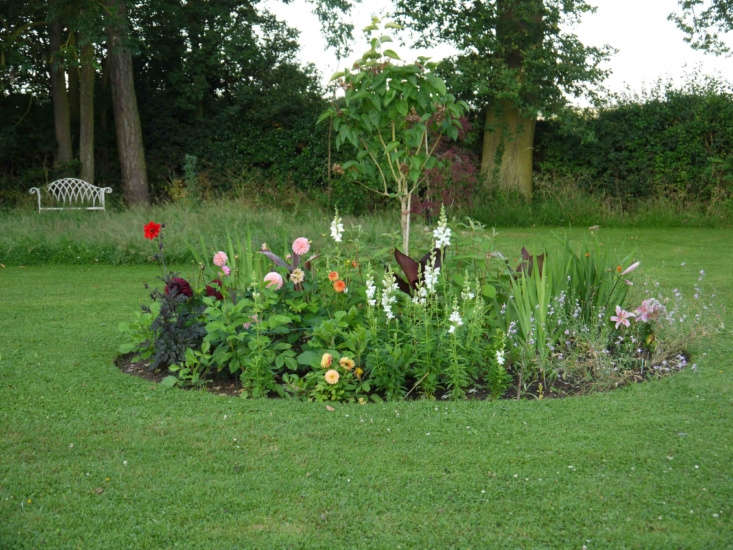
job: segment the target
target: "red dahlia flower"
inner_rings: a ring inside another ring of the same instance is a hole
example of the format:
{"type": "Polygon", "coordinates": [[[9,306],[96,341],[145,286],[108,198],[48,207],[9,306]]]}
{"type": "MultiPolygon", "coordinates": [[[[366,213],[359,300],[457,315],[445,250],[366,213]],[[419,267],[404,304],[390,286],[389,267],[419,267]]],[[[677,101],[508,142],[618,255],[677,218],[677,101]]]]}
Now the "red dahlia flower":
{"type": "MultiPolygon", "coordinates": [[[[210,284],[205,287],[205,295],[210,297],[214,297],[220,301],[224,299],[222,293],[210,284]]],[[[215,279],[210,283],[218,285],[220,289],[222,285],[221,280],[215,279]]]]}
{"type": "Polygon", "coordinates": [[[172,294],[174,296],[178,294],[182,294],[188,297],[192,297],[194,295],[189,283],[185,279],[177,277],[173,277],[166,285],[165,290],[166,295],[172,294]]]}
{"type": "Polygon", "coordinates": [[[144,226],[144,237],[147,239],[152,240],[156,238],[160,234],[161,224],[158,224],[152,221],[144,226]]]}

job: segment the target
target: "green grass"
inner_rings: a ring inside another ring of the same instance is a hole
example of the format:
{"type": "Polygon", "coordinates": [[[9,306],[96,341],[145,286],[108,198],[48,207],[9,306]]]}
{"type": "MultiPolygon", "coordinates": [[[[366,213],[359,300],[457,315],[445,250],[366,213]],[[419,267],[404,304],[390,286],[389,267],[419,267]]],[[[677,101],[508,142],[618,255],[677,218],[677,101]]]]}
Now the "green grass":
{"type": "MultiPolygon", "coordinates": [[[[0,548],[400,548],[490,547],[495,548],[726,548],[733,545],[731,462],[731,329],[692,347],[697,370],[607,393],[561,400],[482,402],[406,402],[365,405],[337,405],[332,413],[324,405],[283,400],[244,400],[195,391],[168,390],[122,373],[112,365],[118,342],[117,323],[128,320],[147,295],[142,285],[160,273],[155,266],[60,265],[19,267],[0,269],[3,294],[0,312],[0,548]]],[[[646,272],[667,287],[691,288],[700,267],[730,312],[733,306],[733,259],[729,247],[733,232],[725,230],[602,230],[601,240],[624,254],[634,252],[646,272]]],[[[491,247],[515,254],[524,243],[534,248],[547,239],[547,229],[504,229],[491,247]]],[[[490,249],[478,239],[471,245],[485,254],[490,249]]]]}

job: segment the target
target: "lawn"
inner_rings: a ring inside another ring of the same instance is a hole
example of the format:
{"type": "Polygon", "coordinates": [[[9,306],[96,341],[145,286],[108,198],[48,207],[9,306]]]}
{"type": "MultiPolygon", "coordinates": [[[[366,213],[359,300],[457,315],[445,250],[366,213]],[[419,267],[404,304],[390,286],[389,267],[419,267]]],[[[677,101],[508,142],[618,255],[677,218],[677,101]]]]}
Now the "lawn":
{"type": "MultiPolygon", "coordinates": [[[[121,373],[113,364],[118,342],[117,323],[128,320],[147,295],[141,283],[153,281],[159,270],[151,265],[7,266],[0,270],[3,298],[0,308],[0,548],[447,548],[724,548],[733,546],[732,485],[731,330],[697,343],[691,351],[697,370],[603,394],[544,401],[417,401],[361,405],[326,405],[286,400],[248,400],[162,387],[121,373]]],[[[667,288],[690,289],[703,268],[719,303],[733,312],[733,231],[702,229],[603,229],[603,242],[641,260],[644,272],[667,288]]],[[[524,244],[541,242],[550,229],[500,230],[494,247],[514,254],[524,244]]]]}

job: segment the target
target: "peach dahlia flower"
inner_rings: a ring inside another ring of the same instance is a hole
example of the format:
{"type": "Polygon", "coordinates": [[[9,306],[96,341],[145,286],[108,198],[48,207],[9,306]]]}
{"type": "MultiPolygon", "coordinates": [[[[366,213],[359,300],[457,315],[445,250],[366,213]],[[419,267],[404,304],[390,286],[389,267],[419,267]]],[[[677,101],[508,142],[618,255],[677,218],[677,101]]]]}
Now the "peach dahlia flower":
{"type": "Polygon", "coordinates": [[[334,369],[330,369],[325,373],[324,377],[327,383],[331,385],[335,385],[339,380],[340,376],[338,372],[334,369]]]}

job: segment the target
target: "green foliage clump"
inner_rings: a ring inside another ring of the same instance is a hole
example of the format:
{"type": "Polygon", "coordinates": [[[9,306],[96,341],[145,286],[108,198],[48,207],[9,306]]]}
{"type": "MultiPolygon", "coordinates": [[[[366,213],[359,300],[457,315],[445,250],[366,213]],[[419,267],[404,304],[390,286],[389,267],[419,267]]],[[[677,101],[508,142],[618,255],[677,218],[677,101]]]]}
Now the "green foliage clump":
{"type": "Polygon", "coordinates": [[[609,56],[609,48],[588,46],[559,22],[575,20],[594,8],[586,2],[551,0],[520,0],[489,2],[436,2],[432,0],[397,0],[394,4],[399,21],[420,34],[419,42],[423,47],[446,43],[453,45],[459,53],[441,62],[439,71],[445,77],[456,96],[482,108],[495,109],[500,104],[509,102],[517,109],[532,116],[539,112],[547,114],[556,112],[567,103],[569,96],[580,94],[606,75],[600,65],[609,56]]]}
{"type": "MultiPolygon", "coordinates": [[[[293,395],[309,399],[349,401],[386,398],[393,399],[411,395],[465,397],[469,391],[503,395],[510,379],[495,358],[504,356],[504,338],[497,330],[496,316],[488,314],[494,307],[485,297],[495,295],[493,287],[467,275],[446,276],[433,251],[422,271],[407,256],[398,256],[409,282],[401,280],[389,270],[380,281],[366,262],[358,261],[360,246],[358,238],[349,245],[332,246],[328,254],[307,256],[311,244],[301,237],[292,243],[292,253],[282,259],[265,245],[256,253],[247,239],[242,249],[232,246],[215,254],[214,263],[201,257],[201,273],[198,285],[166,275],[166,291],[153,296],[158,305],[158,315],[149,326],[150,336],[139,344],[151,369],[169,373],[183,384],[200,384],[214,377],[234,377],[247,396],[293,395]],[[276,265],[264,278],[265,267],[252,258],[268,258],[276,265]],[[180,330],[181,338],[168,337],[180,330]],[[196,343],[186,335],[200,337],[196,343]]],[[[331,235],[337,245],[344,230],[337,215],[332,224],[331,235]]],[[[446,217],[441,218],[442,249],[450,234],[446,217]]],[[[124,327],[127,334],[138,335],[146,323],[138,323],[134,328],[124,327]]],[[[120,351],[130,351],[129,342],[120,351]]]]}

